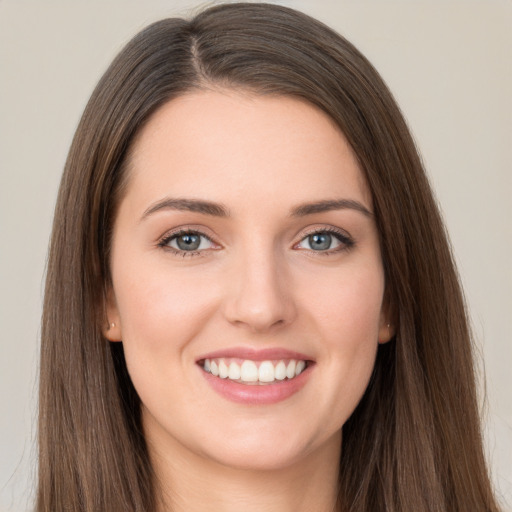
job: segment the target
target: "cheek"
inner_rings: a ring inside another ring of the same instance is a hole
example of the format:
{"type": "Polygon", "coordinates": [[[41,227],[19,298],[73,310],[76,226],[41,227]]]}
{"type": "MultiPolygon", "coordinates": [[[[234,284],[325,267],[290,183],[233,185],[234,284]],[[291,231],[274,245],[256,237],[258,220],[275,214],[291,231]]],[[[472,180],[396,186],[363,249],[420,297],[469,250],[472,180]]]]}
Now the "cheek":
{"type": "Polygon", "coordinates": [[[384,281],[378,264],[373,271],[359,272],[355,271],[346,273],[330,283],[326,292],[312,302],[315,309],[317,330],[322,333],[323,344],[321,348],[323,355],[322,385],[324,389],[331,389],[333,393],[323,393],[320,399],[324,401],[323,407],[331,413],[326,422],[333,428],[339,428],[350,416],[364,394],[373,370],[378,346],[378,336],[384,287],[384,281]]]}
{"type": "Polygon", "coordinates": [[[369,377],[368,373],[372,371],[378,340],[384,284],[380,273],[372,272],[353,274],[351,279],[345,282],[346,286],[339,285],[338,290],[333,291],[331,305],[328,311],[331,319],[329,330],[332,334],[329,340],[332,353],[339,355],[342,364],[347,372],[357,376],[358,369],[363,372],[362,378],[369,377]]]}
{"type": "Polygon", "coordinates": [[[214,309],[214,296],[210,286],[200,286],[184,274],[175,273],[171,276],[164,268],[152,265],[150,270],[146,271],[144,266],[138,266],[137,271],[129,264],[117,267],[117,274],[113,275],[115,291],[122,329],[122,340],[127,368],[134,386],[147,410],[156,411],[186,410],[191,405],[185,401],[185,394],[169,390],[182,390],[184,386],[193,389],[198,384],[191,377],[190,373],[183,372],[183,368],[193,366],[194,360],[190,348],[214,309]]]}
{"type": "Polygon", "coordinates": [[[326,332],[332,334],[328,337],[335,342],[335,346],[346,343],[356,347],[365,342],[377,343],[384,289],[384,280],[379,261],[360,268],[355,266],[347,267],[334,278],[325,279],[322,293],[317,293],[309,299],[310,307],[314,308],[316,317],[325,327],[326,332]]]}
{"type": "Polygon", "coordinates": [[[117,273],[113,276],[115,292],[122,330],[122,337],[126,355],[138,360],[145,359],[147,363],[156,366],[159,362],[166,361],[171,365],[177,363],[182,357],[186,357],[186,349],[188,344],[197,334],[214,309],[215,297],[212,288],[191,278],[183,273],[171,273],[155,264],[145,271],[145,266],[139,266],[135,269],[132,264],[117,267],[117,273]]]}

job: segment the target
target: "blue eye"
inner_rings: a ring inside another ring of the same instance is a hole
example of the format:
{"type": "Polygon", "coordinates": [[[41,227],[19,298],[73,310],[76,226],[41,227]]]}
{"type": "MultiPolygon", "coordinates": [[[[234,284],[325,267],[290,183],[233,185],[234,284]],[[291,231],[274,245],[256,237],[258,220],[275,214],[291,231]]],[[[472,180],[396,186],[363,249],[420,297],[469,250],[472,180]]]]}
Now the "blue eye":
{"type": "MultiPolygon", "coordinates": [[[[171,241],[176,243],[178,249],[187,251],[190,250],[196,250],[200,247],[201,241],[201,237],[197,235],[191,234],[185,234],[180,236],[171,241]]],[[[171,245],[172,247],[172,242],[171,245]]]]}
{"type": "Polygon", "coordinates": [[[307,237],[307,241],[312,250],[328,250],[332,248],[333,236],[328,233],[317,233],[307,237]]]}
{"type": "MultiPolygon", "coordinates": [[[[194,255],[206,250],[218,248],[218,246],[206,235],[197,231],[192,231],[186,230],[170,234],[162,239],[158,245],[163,248],[172,250],[175,253],[183,256],[194,255]]],[[[337,231],[331,230],[320,230],[311,233],[303,238],[295,247],[319,253],[329,254],[347,249],[353,246],[354,242],[349,236],[337,231]]]]}
{"type": "Polygon", "coordinates": [[[188,231],[184,232],[178,232],[164,238],[159,244],[162,247],[166,247],[174,249],[176,252],[180,252],[184,254],[188,252],[191,253],[212,248],[214,244],[207,236],[197,232],[188,231]]]}
{"type": "Polygon", "coordinates": [[[318,231],[310,234],[301,240],[297,246],[299,248],[306,249],[318,252],[334,252],[346,249],[352,246],[354,242],[347,236],[337,232],[332,232],[327,230],[325,231],[318,231]]]}

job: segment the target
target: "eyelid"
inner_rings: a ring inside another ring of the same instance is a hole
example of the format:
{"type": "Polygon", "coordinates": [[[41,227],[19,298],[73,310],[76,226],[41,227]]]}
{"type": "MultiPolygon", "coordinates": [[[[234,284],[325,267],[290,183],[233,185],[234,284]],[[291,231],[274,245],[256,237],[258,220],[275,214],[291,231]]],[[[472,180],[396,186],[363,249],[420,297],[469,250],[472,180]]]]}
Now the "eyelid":
{"type": "Polygon", "coordinates": [[[293,248],[297,248],[299,250],[304,250],[317,255],[327,255],[351,249],[355,244],[353,237],[343,229],[332,226],[316,226],[309,228],[301,234],[300,240],[294,244],[293,248]],[[320,233],[327,233],[335,236],[341,245],[334,249],[330,249],[323,251],[317,251],[310,249],[298,248],[298,245],[308,237],[315,234],[319,234],[320,233]]]}
{"type": "MultiPolygon", "coordinates": [[[[209,229],[194,225],[186,225],[174,228],[168,231],[158,239],[157,246],[181,256],[193,256],[204,255],[210,251],[222,248],[221,244],[215,241],[215,237],[208,233],[209,229]],[[187,251],[172,247],[168,245],[171,240],[183,234],[194,234],[207,239],[214,247],[204,249],[187,251]]],[[[353,237],[346,231],[340,228],[332,226],[325,226],[316,225],[308,228],[302,232],[299,240],[293,245],[293,249],[304,250],[317,255],[327,255],[351,249],[355,244],[353,237]],[[327,233],[332,235],[340,242],[340,246],[333,249],[329,249],[322,251],[316,251],[312,249],[300,248],[297,246],[308,237],[320,233],[327,233]]]]}
{"type": "Polygon", "coordinates": [[[186,225],[187,226],[179,226],[168,231],[157,240],[157,246],[165,250],[167,250],[181,256],[186,256],[201,255],[206,252],[212,250],[217,250],[222,246],[214,240],[215,237],[205,231],[209,231],[202,227],[186,225]],[[214,247],[206,249],[186,251],[178,249],[168,245],[173,239],[186,234],[194,234],[207,239],[214,247]]]}
{"type": "Polygon", "coordinates": [[[347,231],[337,227],[328,225],[314,225],[316,226],[308,227],[302,234],[301,239],[302,239],[313,234],[326,232],[329,233],[338,234],[345,238],[352,238],[350,234],[347,231]]]}

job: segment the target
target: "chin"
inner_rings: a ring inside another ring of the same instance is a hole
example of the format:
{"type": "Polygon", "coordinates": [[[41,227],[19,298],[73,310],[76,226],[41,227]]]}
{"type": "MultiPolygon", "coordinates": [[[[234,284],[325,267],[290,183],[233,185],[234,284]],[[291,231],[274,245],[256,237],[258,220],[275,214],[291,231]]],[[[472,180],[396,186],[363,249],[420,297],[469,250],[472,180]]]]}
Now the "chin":
{"type": "Polygon", "coordinates": [[[285,448],[276,445],[279,443],[269,443],[268,446],[250,447],[235,445],[226,450],[221,453],[211,453],[209,458],[221,465],[235,470],[252,472],[275,471],[285,470],[292,467],[307,457],[310,452],[303,447],[285,448]]]}
{"type": "Polygon", "coordinates": [[[225,435],[222,442],[203,447],[204,455],[223,466],[239,470],[250,471],[272,471],[285,470],[327,450],[331,453],[341,448],[341,429],[330,436],[325,432],[315,435],[310,432],[303,432],[289,428],[273,428],[269,425],[265,428],[254,427],[250,429],[241,427],[238,432],[230,432],[225,435]]]}

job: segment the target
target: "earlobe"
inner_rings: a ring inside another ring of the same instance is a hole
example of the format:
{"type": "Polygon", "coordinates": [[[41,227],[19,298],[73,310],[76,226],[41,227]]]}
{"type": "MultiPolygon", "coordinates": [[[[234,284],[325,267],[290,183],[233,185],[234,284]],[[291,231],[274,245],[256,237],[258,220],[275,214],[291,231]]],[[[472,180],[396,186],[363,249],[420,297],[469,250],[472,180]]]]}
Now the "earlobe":
{"type": "Polygon", "coordinates": [[[120,325],[118,323],[114,322],[110,322],[107,327],[103,329],[103,334],[106,339],[111,342],[118,342],[122,340],[121,331],[120,325]]]}
{"type": "Polygon", "coordinates": [[[392,339],[395,334],[395,333],[394,325],[393,327],[390,323],[386,323],[386,322],[381,324],[379,331],[378,340],[379,344],[383,344],[388,342],[392,339]]]}
{"type": "Polygon", "coordinates": [[[395,309],[389,293],[389,289],[386,287],[380,313],[380,318],[378,336],[378,343],[383,344],[388,342],[395,336],[396,332],[397,318],[395,309]]]}
{"type": "Polygon", "coordinates": [[[106,317],[104,326],[102,330],[104,338],[111,342],[118,342],[122,340],[121,323],[113,289],[110,287],[105,295],[105,315],[106,317]]]}

